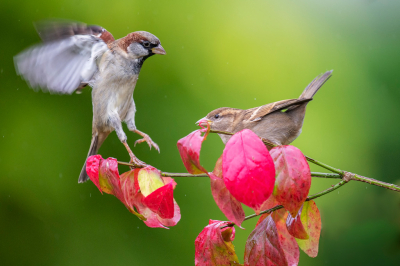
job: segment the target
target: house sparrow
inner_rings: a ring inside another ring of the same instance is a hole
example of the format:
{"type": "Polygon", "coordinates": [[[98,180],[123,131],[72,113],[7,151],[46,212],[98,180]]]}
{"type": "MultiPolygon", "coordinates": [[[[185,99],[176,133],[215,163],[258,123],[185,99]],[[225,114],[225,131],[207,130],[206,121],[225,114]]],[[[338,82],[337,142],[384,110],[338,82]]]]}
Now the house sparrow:
{"type": "MultiPolygon", "coordinates": [[[[164,55],[166,53],[158,38],[152,34],[144,31],[139,31],[131,33],[121,39],[115,40],[111,33],[99,26],[87,25],[82,23],[59,21],[46,21],[36,25],[37,30],[44,43],[29,48],[14,58],[17,73],[23,77],[33,89],[40,88],[51,93],[70,94],[89,85],[93,88],[92,93],[93,112],[92,137],[88,157],[97,154],[100,147],[109,134],[115,130],[118,137],[126,148],[134,165],[141,167],[146,165],[135,156],[127,144],[127,137],[122,128],[122,121],[126,122],[129,130],[141,135],[143,139],[138,140],[134,144],[146,141],[150,147],[154,147],[159,152],[159,147],[148,135],[138,130],[135,124],[135,104],[133,98],[133,94],[143,62],[152,55],[157,54],[164,55]]],[[[85,162],[78,180],[79,184],[88,180],[85,162]]]]}
{"type": "MultiPolygon", "coordinates": [[[[287,145],[296,139],[301,134],[307,104],[324,83],[331,77],[332,71],[328,71],[314,79],[304,90],[298,99],[284,100],[245,110],[226,107],[219,108],[211,112],[205,117],[196,122],[205,127],[209,122],[211,130],[223,131],[227,132],[236,133],[244,129],[250,129],[260,137],[264,138],[277,145],[287,145]]],[[[225,145],[232,135],[219,134],[225,145]]]]}

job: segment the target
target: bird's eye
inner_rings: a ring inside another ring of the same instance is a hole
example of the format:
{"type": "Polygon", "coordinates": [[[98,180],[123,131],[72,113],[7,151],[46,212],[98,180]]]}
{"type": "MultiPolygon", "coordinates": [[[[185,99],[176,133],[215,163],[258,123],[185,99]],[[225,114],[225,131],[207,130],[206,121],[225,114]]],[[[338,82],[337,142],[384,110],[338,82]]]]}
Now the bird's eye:
{"type": "Polygon", "coordinates": [[[141,44],[143,44],[143,46],[147,48],[150,47],[150,42],[146,41],[145,41],[141,44]]]}
{"type": "Polygon", "coordinates": [[[220,117],[219,113],[218,115],[217,113],[214,117],[217,119],[220,117]]]}

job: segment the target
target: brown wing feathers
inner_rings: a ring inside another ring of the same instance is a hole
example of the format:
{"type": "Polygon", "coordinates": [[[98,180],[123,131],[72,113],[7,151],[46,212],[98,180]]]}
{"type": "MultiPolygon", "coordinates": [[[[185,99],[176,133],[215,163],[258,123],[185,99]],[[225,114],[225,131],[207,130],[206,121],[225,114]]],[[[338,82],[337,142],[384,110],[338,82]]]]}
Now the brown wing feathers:
{"type": "Polygon", "coordinates": [[[62,21],[57,20],[53,21],[48,21],[44,20],[35,24],[37,31],[39,35],[44,42],[49,42],[67,38],[76,35],[92,35],[101,39],[107,44],[112,42],[115,40],[112,34],[103,28],[99,26],[93,25],[87,25],[83,23],[74,22],[68,21],[62,21]]]}
{"type": "Polygon", "coordinates": [[[250,109],[248,109],[246,113],[244,118],[247,120],[254,121],[260,120],[263,117],[273,112],[278,111],[289,108],[290,107],[294,105],[298,105],[302,103],[309,101],[313,99],[290,99],[288,100],[284,100],[272,103],[258,107],[250,109]]]}

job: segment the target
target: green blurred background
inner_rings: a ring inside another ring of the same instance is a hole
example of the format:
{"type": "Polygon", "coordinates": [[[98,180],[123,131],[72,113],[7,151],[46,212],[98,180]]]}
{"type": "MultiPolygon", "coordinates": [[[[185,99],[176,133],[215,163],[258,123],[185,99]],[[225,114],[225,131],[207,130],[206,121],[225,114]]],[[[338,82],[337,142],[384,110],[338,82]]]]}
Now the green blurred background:
{"type": "MultiPolygon", "coordinates": [[[[138,108],[136,122],[139,129],[149,134],[161,149],[160,155],[143,143],[133,150],[139,158],[164,171],[185,172],[176,147],[176,141],[197,128],[194,123],[212,110],[223,106],[249,108],[279,100],[298,97],[306,85],[317,75],[334,68],[333,76],[309,105],[302,135],[293,143],[306,154],[336,167],[388,182],[399,184],[400,133],[400,1],[366,0],[345,1],[307,0],[241,1],[237,0],[169,1],[148,0],[140,1],[75,1],[0,1],[0,22],[2,35],[0,45],[0,257],[1,265],[194,265],[194,240],[210,219],[225,219],[213,201],[207,178],[177,178],[175,197],[181,208],[182,220],[170,230],[148,228],[127,210],[114,196],[102,195],[92,183],[78,184],[77,180],[90,144],[92,111],[90,89],[85,90],[81,95],[61,96],[33,92],[15,72],[12,57],[25,48],[40,41],[31,22],[47,18],[64,18],[104,26],[118,39],[135,30],[146,30],[158,36],[167,52],[167,56],[155,56],[145,62],[134,96],[138,108]]],[[[312,259],[301,253],[300,265],[400,265],[400,198],[398,193],[363,183],[352,182],[339,190],[316,200],[322,215],[323,225],[318,257],[312,259]]],[[[202,152],[202,163],[208,169],[212,169],[224,146],[216,134],[207,139],[202,152]]],[[[129,161],[128,154],[113,132],[99,151],[105,157],[115,157],[123,161],[129,161]]],[[[244,223],[245,230],[238,230],[234,244],[242,263],[246,238],[257,223],[254,219],[244,223]]],[[[313,178],[311,194],[327,188],[338,180],[313,178]]],[[[131,146],[139,136],[126,130],[131,146]]],[[[324,171],[313,165],[312,171],[324,171]]],[[[121,166],[120,171],[129,170],[121,166]]]]}

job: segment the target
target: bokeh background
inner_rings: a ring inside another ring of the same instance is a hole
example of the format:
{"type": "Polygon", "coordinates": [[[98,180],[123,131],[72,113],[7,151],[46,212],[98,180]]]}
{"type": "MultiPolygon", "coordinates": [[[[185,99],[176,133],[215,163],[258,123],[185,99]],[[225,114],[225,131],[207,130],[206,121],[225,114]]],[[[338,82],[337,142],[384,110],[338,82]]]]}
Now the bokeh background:
{"type": "MultiPolygon", "coordinates": [[[[147,133],[160,145],[161,153],[149,149],[146,144],[138,145],[134,150],[138,157],[163,171],[185,172],[176,147],[177,140],[198,128],[193,123],[218,107],[250,108],[279,100],[298,97],[306,85],[317,75],[334,68],[333,76],[309,104],[302,135],[293,143],[306,154],[336,167],[388,182],[399,184],[400,132],[400,2],[384,0],[328,1],[324,0],[184,1],[131,0],[97,1],[12,1],[0,0],[1,39],[0,44],[0,253],[1,265],[194,265],[194,240],[210,219],[225,219],[213,201],[207,178],[176,178],[178,185],[174,195],[181,208],[182,220],[170,230],[148,228],[127,210],[114,196],[102,195],[92,183],[78,184],[77,179],[89,147],[91,135],[91,89],[86,89],[81,95],[61,96],[35,92],[14,72],[13,55],[40,41],[31,22],[48,18],[64,18],[104,26],[118,39],[135,30],[146,30],[158,36],[167,52],[167,56],[155,56],[145,62],[134,96],[138,108],[136,121],[139,129],[147,133]]],[[[397,193],[363,183],[352,182],[337,191],[316,200],[322,215],[323,225],[318,258],[310,258],[301,253],[300,265],[400,265],[400,197],[397,193]]],[[[212,169],[224,146],[218,136],[213,134],[205,142],[201,159],[206,169],[212,169]]],[[[113,132],[99,151],[105,157],[115,157],[122,161],[129,161],[128,155],[113,132]]],[[[238,229],[234,243],[239,257],[243,263],[245,241],[257,222],[253,219],[244,223],[245,230],[238,229]]],[[[321,191],[338,181],[314,178],[311,193],[321,191]]],[[[127,133],[131,146],[139,136],[127,133]]],[[[312,165],[312,171],[324,171],[312,165]]],[[[120,166],[121,172],[129,169],[120,166]]]]}

